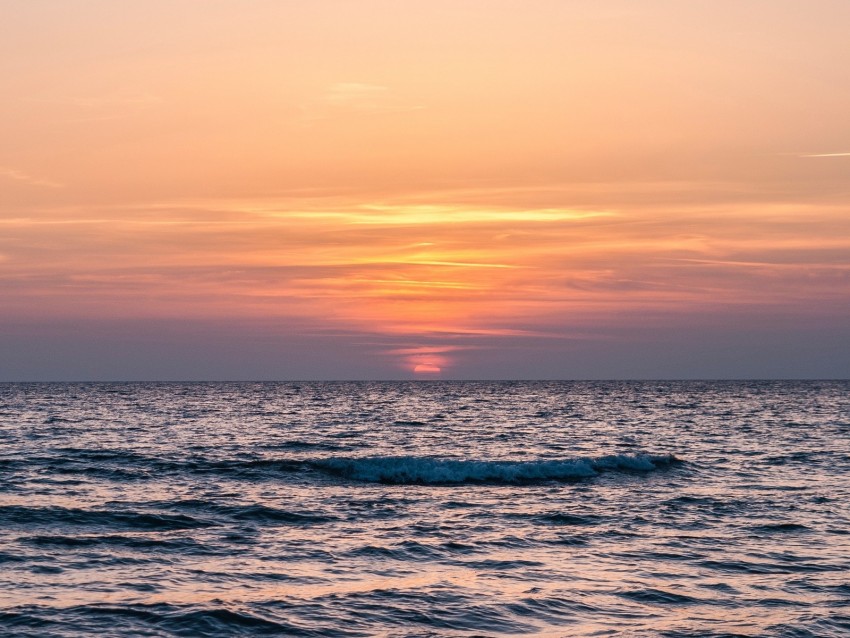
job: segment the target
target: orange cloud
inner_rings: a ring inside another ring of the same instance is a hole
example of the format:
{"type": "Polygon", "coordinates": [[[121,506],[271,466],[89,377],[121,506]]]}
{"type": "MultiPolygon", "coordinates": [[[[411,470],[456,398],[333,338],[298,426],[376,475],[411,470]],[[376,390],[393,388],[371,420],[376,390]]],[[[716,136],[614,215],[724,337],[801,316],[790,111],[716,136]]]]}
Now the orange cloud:
{"type": "Polygon", "coordinates": [[[631,322],[641,315],[705,313],[706,309],[755,304],[804,310],[839,303],[848,296],[850,237],[841,207],[739,203],[695,207],[684,215],[679,207],[624,207],[599,211],[552,207],[539,208],[480,203],[411,205],[404,201],[364,204],[358,201],[298,200],[186,203],[124,208],[58,209],[0,221],[0,249],[5,258],[2,280],[8,312],[21,316],[43,315],[197,317],[277,317],[280,321],[306,320],[317,326],[418,340],[418,344],[384,351],[409,369],[421,366],[450,369],[475,337],[575,337],[596,326],[615,324],[627,308],[631,322]]]}

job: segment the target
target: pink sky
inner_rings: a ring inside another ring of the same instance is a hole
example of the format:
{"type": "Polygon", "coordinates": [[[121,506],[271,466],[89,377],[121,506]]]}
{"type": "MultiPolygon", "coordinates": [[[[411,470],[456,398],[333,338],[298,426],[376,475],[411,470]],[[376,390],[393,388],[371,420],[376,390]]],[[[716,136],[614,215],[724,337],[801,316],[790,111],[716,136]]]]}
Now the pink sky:
{"type": "Polygon", "coordinates": [[[0,141],[0,380],[53,379],[807,377],[846,377],[850,372],[850,68],[850,4],[840,0],[520,2],[507,0],[406,2],[167,1],[58,3],[35,0],[0,3],[0,141]]]}

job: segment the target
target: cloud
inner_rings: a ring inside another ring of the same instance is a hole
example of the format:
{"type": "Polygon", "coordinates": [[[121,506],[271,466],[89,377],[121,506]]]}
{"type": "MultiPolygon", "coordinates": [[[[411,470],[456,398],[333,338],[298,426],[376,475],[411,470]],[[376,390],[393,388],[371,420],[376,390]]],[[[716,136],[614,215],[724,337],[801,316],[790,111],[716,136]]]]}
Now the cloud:
{"type": "Polygon", "coordinates": [[[50,188],[60,188],[64,186],[63,184],[47,179],[34,176],[13,168],[0,166],[0,176],[32,186],[50,188]]]}
{"type": "Polygon", "coordinates": [[[299,323],[310,328],[377,335],[393,344],[380,350],[409,368],[425,364],[454,369],[471,355],[457,346],[479,345],[483,339],[497,341],[603,332],[654,321],[656,316],[720,317],[731,308],[754,307],[825,316],[844,312],[850,283],[849,241],[845,206],[748,201],[690,205],[637,203],[607,211],[570,207],[571,192],[552,189],[541,204],[505,193],[501,188],[488,197],[485,192],[432,194],[424,203],[413,195],[369,201],[358,196],[166,201],[145,206],[46,208],[0,220],[0,252],[10,257],[0,281],[0,295],[17,316],[51,316],[59,313],[92,316],[226,317],[299,323]]]}
{"type": "Polygon", "coordinates": [[[401,366],[415,372],[438,373],[444,368],[449,367],[455,362],[455,358],[451,354],[463,350],[477,349],[481,346],[461,346],[446,345],[442,346],[422,346],[395,348],[384,351],[384,354],[396,357],[401,366]]]}
{"type": "Polygon", "coordinates": [[[148,108],[162,103],[162,99],[158,96],[147,93],[119,92],[113,94],[70,98],[68,101],[72,104],[81,108],[94,109],[117,107],[125,107],[148,108]]]}
{"type": "Polygon", "coordinates": [[[390,87],[372,84],[352,82],[335,83],[327,87],[319,98],[302,107],[303,117],[306,122],[310,122],[338,117],[343,113],[356,113],[377,115],[410,112],[425,109],[423,105],[413,103],[393,91],[390,87]]]}
{"type": "Polygon", "coordinates": [[[462,345],[440,345],[436,346],[417,346],[393,348],[385,351],[385,354],[392,355],[427,355],[444,354],[464,350],[480,349],[483,346],[462,345]]]}
{"type": "Polygon", "coordinates": [[[424,106],[407,103],[387,86],[358,83],[337,83],[327,88],[325,93],[324,100],[329,105],[349,108],[362,111],[383,113],[411,111],[424,109],[424,106]]]}
{"type": "Polygon", "coordinates": [[[153,94],[128,90],[120,90],[115,92],[97,95],[79,96],[63,96],[51,98],[30,98],[28,101],[58,105],[68,110],[71,117],[68,121],[73,122],[84,122],[123,119],[134,116],[144,111],[162,104],[162,98],[153,94]]]}
{"type": "Polygon", "coordinates": [[[326,90],[325,101],[332,104],[371,108],[384,102],[390,93],[390,89],[385,86],[357,83],[338,83],[331,86],[326,90]]]}
{"type": "Polygon", "coordinates": [[[812,154],[803,154],[798,157],[806,158],[817,158],[840,157],[850,157],[850,152],[840,152],[836,153],[832,153],[812,154]]]}

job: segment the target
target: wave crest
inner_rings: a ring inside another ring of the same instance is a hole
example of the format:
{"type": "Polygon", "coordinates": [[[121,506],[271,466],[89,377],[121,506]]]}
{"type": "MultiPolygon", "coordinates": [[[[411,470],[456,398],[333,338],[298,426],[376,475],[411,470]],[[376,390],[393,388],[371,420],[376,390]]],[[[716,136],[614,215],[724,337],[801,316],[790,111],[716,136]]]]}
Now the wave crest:
{"type": "Polygon", "coordinates": [[[504,484],[522,484],[553,481],[575,481],[609,471],[646,472],[670,465],[679,461],[673,454],[659,455],[638,454],[634,455],[610,455],[599,457],[580,457],[572,459],[525,461],[501,461],[461,460],[406,456],[395,457],[333,458],[314,461],[310,464],[317,470],[342,478],[371,483],[396,484],[444,485],[471,483],[504,484]]]}

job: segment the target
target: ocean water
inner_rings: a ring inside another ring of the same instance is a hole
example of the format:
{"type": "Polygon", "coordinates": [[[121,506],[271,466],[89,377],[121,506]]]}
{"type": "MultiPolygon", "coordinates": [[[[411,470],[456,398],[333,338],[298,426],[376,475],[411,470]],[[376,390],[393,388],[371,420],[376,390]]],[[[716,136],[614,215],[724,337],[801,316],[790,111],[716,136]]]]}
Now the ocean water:
{"type": "Polygon", "coordinates": [[[365,383],[0,384],[0,636],[666,636],[850,636],[850,382],[437,382],[365,383]]]}

